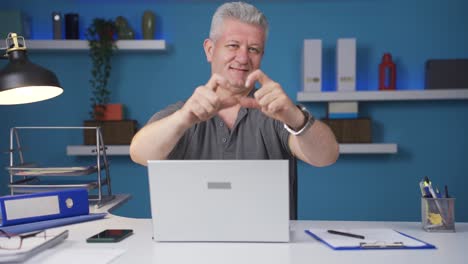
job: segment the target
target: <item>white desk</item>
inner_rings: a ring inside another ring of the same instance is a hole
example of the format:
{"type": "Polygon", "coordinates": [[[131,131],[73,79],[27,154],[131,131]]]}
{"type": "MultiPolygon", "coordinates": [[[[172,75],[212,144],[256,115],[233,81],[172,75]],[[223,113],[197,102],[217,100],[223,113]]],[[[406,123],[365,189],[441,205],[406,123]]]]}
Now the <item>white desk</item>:
{"type": "MultiPolygon", "coordinates": [[[[221,264],[266,263],[270,264],[351,263],[385,263],[400,264],[407,263],[411,264],[424,263],[466,263],[466,252],[468,248],[468,223],[460,223],[456,224],[457,233],[428,233],[422,230],[419,222],[354,222],[332,221],[292,221],[292,242],[288,243],[159,243],[151,241],[152,228],[150,219],[136,219],[109,215],[106,219],[73,225],[61,228],[70,230],[70,237],[57,246],[42,253],[30,259],[27,263],[48,263],[47,260],[62,250],[79,249],[126,249],[125,253],[111,263],[129,263],[133,264],[148,263],[186,263],[221,264]],[[438,246],[436,250],[381,250],[334,251],[323,244],[306,235],[303,230],[310,227],[327,228],[367,228],[376,227],[393,228],[438,246]],[[119,243],[92,244],[84,242],[87,238],[107,228],[129,228],[134,230],[135,234],[119,243]]],[[[72,258],[66,264],[76,263],[72,258]]]]}

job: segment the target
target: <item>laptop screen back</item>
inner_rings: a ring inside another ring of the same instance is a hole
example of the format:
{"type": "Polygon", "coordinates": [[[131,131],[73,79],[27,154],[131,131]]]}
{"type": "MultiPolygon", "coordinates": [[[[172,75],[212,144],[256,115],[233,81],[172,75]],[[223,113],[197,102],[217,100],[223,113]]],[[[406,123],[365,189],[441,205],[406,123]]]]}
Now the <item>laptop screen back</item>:
{"type": "Polygon", "coordinates": [[[168,160],[164,161],[149,161],[148,165],[151,208],[153,227],[153,239],[159,241],[214,241],[285,242],[289,241],[289,195],[288,160],[168,160]]]}

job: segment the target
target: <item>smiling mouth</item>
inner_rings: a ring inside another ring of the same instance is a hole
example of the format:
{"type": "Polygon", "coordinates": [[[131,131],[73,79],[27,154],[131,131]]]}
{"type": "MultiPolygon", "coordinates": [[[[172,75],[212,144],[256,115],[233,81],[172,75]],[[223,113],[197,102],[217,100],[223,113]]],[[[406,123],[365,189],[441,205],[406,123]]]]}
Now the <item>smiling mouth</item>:
{"type": "Polygon", "coordinates": [[[247,72],[250,70],[246,69],[231,67],[229,67],[230,70],[233,70],[243,72],[247,72]]]}

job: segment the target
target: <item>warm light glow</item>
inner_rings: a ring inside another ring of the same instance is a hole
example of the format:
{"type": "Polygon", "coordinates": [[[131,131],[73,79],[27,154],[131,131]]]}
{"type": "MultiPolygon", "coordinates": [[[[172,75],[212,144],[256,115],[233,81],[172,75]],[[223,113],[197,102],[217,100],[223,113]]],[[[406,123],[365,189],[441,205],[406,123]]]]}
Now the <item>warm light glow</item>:
{"type": "Polygon", "coordinates": [[[26,87],[16,88],[0,92],[0,105],[10,105],[30,103],[36,102],[49,99],[57,96],[63,93],[63,89],[59,87],[53,86],[28,86],[26,87]]]}

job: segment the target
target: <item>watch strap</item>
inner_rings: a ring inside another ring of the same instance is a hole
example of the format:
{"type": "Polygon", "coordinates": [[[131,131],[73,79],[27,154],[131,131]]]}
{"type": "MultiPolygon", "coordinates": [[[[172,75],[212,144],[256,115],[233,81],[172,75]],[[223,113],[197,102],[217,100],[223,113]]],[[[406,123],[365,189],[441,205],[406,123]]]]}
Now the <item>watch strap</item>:
{"type": "Polygon", "coordinates": [[[286,124],[284,124],[284,128],[291,134],[297,136],[298,136],[304,133],[312,126],[315,121],[315,119],[312,114],[308,111],[306,107],[300,104],[299,104],[297,105],[296,105],[301,111],[304,115],[306,119],[306,121],[302,128],[301,128],[298,130],[297,131],[293,129],[286,124]]]}

